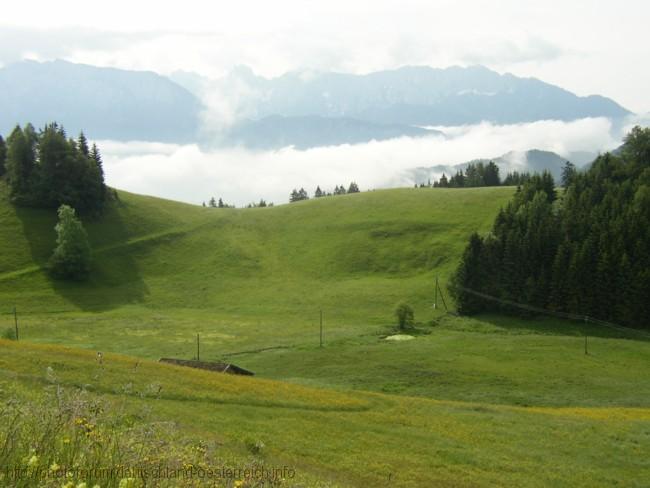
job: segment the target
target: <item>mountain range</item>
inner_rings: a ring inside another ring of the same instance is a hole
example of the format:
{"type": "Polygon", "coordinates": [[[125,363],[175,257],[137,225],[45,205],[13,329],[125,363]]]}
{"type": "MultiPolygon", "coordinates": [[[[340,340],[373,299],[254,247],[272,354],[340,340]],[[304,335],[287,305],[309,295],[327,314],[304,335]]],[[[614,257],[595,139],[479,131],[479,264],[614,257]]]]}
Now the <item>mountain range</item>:
{"type": "Polygon", "coordinates": [[[237,67],[222,79],[208,80],[192,73],[177,73],[169,78],[154,73],[88,66],[62,61],[43,62],[25,61],[0,68],[0,133],[7,134],[16,124],[30,121],[37,126],[56,119],[73,134],[83,128],[92,138],[101,139],[238,144],[253,148],[269,149],[292,145],[299,149],[327,145],[352,144],[404,136],[417,137],[440,133],[430,131],[432,126],[466,125],[489,121],[499,125],[551,119],[568,121],[588,117],[606,117],[616,120],[629,115],[629,111],[610,99],[596,95],[581,97],[558,87],[533,78],[520,78],[510,74],[500,74],[481,66],[445,68],[407,67],[362,75],[309,71],[291,72],[275,78],[258,77],[248,67],[237,67]],[[210,101],[216,97],[228,105],[231,118],[218,112],[211,115],[220,131],[206,130],[204,115],[212,110],[210,101]]]}
{"type": "Polygon", "coordinates": [[[15,125],[30,122],[39,127],[54,120],[63,125],[71,136],[75,136],[83,129],[92,139],[136,140],[170,142],[191,142],[197,140],[202,104],[193,94],[167,78],[151,72],[132,71],[109,68],[103,68],[60,61],[46,62],[23,61],[0,68],[0,133],[7,136],[15,125]]]}

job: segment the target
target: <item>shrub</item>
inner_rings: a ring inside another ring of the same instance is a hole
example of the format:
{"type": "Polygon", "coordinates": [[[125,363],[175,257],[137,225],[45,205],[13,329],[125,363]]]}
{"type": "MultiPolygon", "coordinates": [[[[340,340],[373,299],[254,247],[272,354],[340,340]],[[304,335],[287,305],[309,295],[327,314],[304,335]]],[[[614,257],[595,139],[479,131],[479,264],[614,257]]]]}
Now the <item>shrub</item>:
{"type": "Polygon", "coordinates": [[[411,306],[405,303],[401,303],[396,307],[395,311],[395,315],[397,319],[399,329],[403,330],[412,327],[414,324],[414,312],[411,306]]]}

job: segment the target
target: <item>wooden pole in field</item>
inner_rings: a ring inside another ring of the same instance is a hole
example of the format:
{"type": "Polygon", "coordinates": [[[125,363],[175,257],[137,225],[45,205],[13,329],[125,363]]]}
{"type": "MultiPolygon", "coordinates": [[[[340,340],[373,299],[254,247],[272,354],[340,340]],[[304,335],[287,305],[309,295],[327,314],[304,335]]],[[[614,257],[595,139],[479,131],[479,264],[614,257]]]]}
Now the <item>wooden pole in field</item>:
{"type": "Polygon", "coordinates": [[[19,331],[18,326],[17,313],[16,306],[14,306],[13,309],[15,325],[15,336],[17,342],[19,339],[19,331]]]}
{"type": "Polygon", "coordinates": [[[321,308],[320,313],[320,346],[322,349],[323,345],[323,313],[321,308]]]}
{"type": "Polygon", "coordinates": [[[197,345],[197,361],[200,361],[200,338],[198,332],[196,337],[197,345]]]}
{"type": "Polygon", "coordinates": [[[438,277],[436,274],[435,290],[434,307],[432,308],[437,309],[437,305],[438,289],[438,277]]]}

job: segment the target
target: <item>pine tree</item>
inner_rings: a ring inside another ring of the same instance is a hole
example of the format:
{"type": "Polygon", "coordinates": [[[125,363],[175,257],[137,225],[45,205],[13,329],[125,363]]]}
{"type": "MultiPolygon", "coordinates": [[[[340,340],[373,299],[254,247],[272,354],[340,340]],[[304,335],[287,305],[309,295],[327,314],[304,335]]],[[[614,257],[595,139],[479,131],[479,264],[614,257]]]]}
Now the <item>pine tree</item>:
{"type": "MultiPolygon", "coordinates": [[[[91,159],[95,164],[99,171],[100,176],[102,185],[104,185],[104,176],[105,178],[103,167],[103,163],[101,155],[95,143],[93,143],[91,151],[89,155],[91,159]]],[[[83,133],[80,134],[83,136],[83,133]]]]}
{"type": "Polygon", "coordinates": [[[315,198],[319,198],[323,196],[323,193],[319,186],[317,186],[317,187],[314,194],[315,198]]]}
{"type": "Polygon", "coordinates": [[[14,201],[23,201],[28,200],[29,196],[30,185],[35,164],[35,145],[32,133],[22,129],[20,126],[16,126],[10,135],[7,140],[6,172],[10,188],[10,192],[14,201]]]}
{"type": "Polygon", "coordinates": [[[225,204],[224,203],[221,197],[220,197],[217,204],[218,208],[226,208],[229,206],[225,204]]]}
{"type": "Polygon", "coordinates": [[[501,185],[499,173],[499,168],[492,160],[485,166],[483,178],[483,182],[485,186],[497,186],[501,185]]]}
{"type": "Polygon", "coordinates": [[[443,173],[439,181],[439,186],[442,187],[448,187],[449,185],[447,178],[444,173],[443,173]]]}
{"type": "Polygon", "coordinates": [[[217,203],[214,197],[211,197],[208,204],[210,208],[217,208],[217,203]]]}
{"type": "Polygon", "coordinates": [[[0,134],[0,178],[5,175],[6,169],[5,163],[7,154],[6,144],[4,140],[0,134]]]}
{"type": "Polygon", "coordinates": [[[574,164],[567,160],[562,170],[561,181],[562,187],[567,188],[571,183],[576,173],[576,169],[574,164]]]}
{"type": "MultiPolygon", "coordinates": [[[[78,138],[77,142],[77,146],[79,150],[84,156],[88,157],[90,154],[87,140],[83,132],[84,131],[81,131],[78,138]]],[[[93,149],[96,150],[96,147],[93,143],[93,149]]]]}
{"type": "Polygon", "coordinates": [[[347,191],[347,193],[357,193],[360,191],[358,185],[357,186],[356,182],[351,182],[347,191]]]}

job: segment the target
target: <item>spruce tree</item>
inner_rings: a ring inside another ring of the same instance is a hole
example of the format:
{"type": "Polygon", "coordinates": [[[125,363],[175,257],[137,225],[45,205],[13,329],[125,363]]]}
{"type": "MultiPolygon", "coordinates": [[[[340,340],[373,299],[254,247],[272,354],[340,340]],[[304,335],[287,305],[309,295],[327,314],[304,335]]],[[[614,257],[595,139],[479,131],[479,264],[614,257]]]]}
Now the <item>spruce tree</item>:
{"type": "MultiPolygon", "coordinates": [[[[77,146],[79,150],[84,156],[89,157],[90,153],[87,140],[82,130],[79,135],[77,142],[77,146]]],[[[93,150],[96,151],[96,147],[93,143],[93,150]]]]}
{"type": "Polygon", "coordinates": [[[5,163],[7,154],[6,144],[4,140],[0,134],[0,178],[5,175],[6,170],[5,163]]]}
{"type": "Polygon", "coordinates": [[[351,182],[347,191],[347,193],[359,193],[359,188],[356,182],[351,182]]]}
{"type": "Polygon", "coordinates": [[[35,151],[34,138],[31,133],[23,130],[20,126],[16,126],[10,135],[7,140],[6,172],[10,188],[10,193],[14,201],[20,202],[29,200],[30,186],[35,163],[35,151]]]}
{"type": "Polygon", "coordinates": [[[485,167],[484,171],[483,180],[483,184],[486,186],[499,186],[500,184],[499,167],[491,160],[485,167]]]}
{"type": "Polygon", "coordinates": [[[561,179],[561,184],[563,188],[567,188],[571,183],[576,173],[576,169],[574,164],[567,160],[562,170],[561,179]]]}

